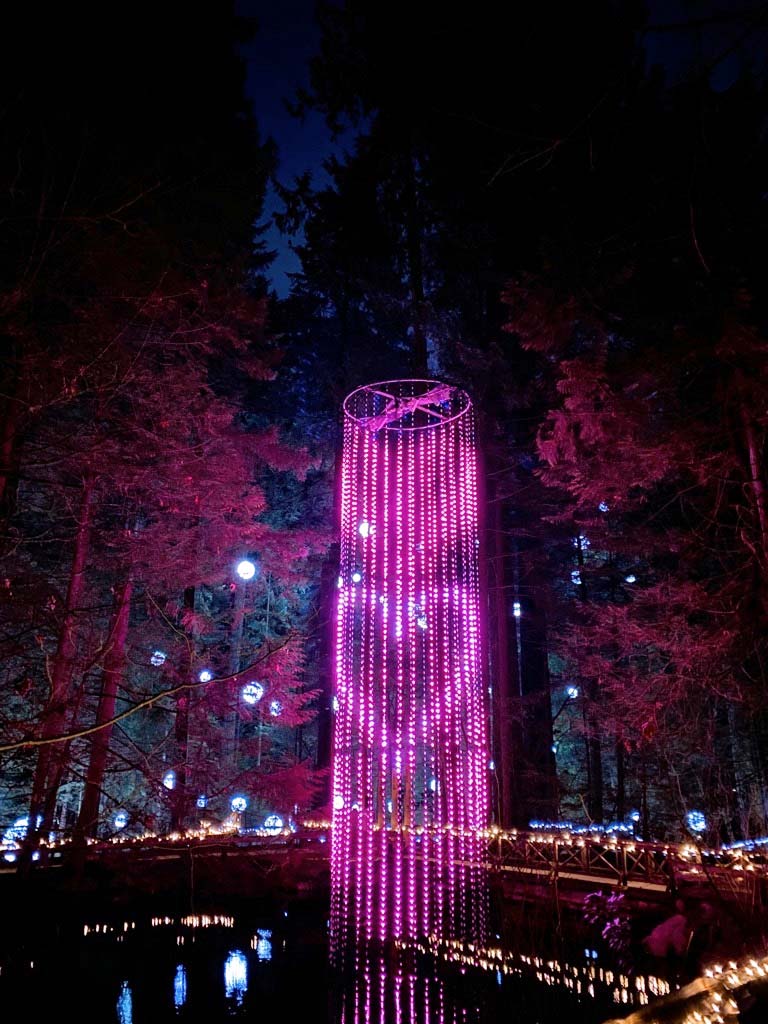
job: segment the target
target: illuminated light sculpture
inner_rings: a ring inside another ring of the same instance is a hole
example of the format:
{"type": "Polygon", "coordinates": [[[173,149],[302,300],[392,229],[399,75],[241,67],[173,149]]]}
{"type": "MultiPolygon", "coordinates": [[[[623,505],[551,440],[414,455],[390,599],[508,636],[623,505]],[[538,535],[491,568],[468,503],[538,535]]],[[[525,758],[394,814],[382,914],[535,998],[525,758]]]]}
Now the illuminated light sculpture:
{"type": "Polygon", "coordinates": [[[436,935],[482,941],[487,920],[481,830],[489,826],[487,696],[483,673],[480,595],[477,454],[471,401],[463,390],[431,381],[405,380],[361,387],[346,398],[340,487],[341,557],[336,618],[331,931],[334,956],[357,944],[436,935]]]}

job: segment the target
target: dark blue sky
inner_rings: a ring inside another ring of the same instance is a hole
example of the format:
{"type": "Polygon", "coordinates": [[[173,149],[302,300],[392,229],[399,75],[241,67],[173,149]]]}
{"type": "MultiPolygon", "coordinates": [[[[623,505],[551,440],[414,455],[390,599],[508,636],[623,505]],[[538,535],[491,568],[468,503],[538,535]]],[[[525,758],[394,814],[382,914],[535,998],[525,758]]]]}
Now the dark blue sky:
{"type": "MultiPolygon", "coordinates": [[[[311,114],[302,122],[287,113],[283,100],[294,96],[298,86],[308,84],[308,62],[319,48],[319,33],[313,19],[314,0],[236,0],[237,14],[256,17],[258,24],[257,34],[241,51],[246,61],[248,94],[252,101],[262,138],[273,137],[279,148],[278,180],[285,185],[309,168],[316,180],[323,180],[322,161],[342,147],[333,143],[321,116],[311,114]]],[[[286,239],[273,227],[267,238],[268,245],[279,253],[270,273],[274,288],[281,297],[287,293],[290,284],[287,274],[299,267],[286,239]]],[[[269,193],[265,217],[271,216],[276,204],[275,194],[269,193]]]]}
{"type": "MultiPolygon", "coordinates": [[[[274,138],[279,150],[278,180],[287,184],[304,171],[311,170],[316,181],[323,181],[322,163],[331,153],[341,151],[342,145],[333,143],[321,117],[310,114],[303,123],[287,114],[283,99],[293,97],[298,86],[308,84],[308,63],[319,47],[319,33],[314,21],[314,0],[236,0],[236,13],[256,18],[259,27],[253,40],[241,49],[247,68],[247,92],[252,102],[262,136],[274,138]]],[[[746,61],[761,73],[765,73],[765,55],[768,44],[768,21],[764,0],[648,0],[650,30],[642,34],[648,64],[661,64],[670,85],[698,69],[711,67],[710,81],[715,89],[728,89],[746,61]]],[[[273,286],[280,297],[287,294],[290,284],[287,274],[299,266],[287,240],[273,227],[267,238],[268,245],[279,254],[270,271],[273,286]]],[[[275,195],[269,194],[264,218],[271,217],[276,205],[275,195]]]]}

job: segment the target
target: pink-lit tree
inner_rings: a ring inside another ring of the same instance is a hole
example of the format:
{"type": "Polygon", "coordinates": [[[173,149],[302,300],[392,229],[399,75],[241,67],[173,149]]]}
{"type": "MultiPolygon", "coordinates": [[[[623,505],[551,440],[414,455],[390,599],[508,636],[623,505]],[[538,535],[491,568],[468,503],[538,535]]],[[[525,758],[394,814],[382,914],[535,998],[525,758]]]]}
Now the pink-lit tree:
{"type": "Polygon", "coordinates": [[[403,380],[361,387],[346,398],[340,487],[341,537],[335,652],[332,885],[332,941],[337,954],[351,944],[415,938],[429,934],[483,939],[486,915],[481,832],[489,821],[486,683],[483,674],[480,598],[477,455],[471,402],[463,390],[431,381],[403,380]]]}

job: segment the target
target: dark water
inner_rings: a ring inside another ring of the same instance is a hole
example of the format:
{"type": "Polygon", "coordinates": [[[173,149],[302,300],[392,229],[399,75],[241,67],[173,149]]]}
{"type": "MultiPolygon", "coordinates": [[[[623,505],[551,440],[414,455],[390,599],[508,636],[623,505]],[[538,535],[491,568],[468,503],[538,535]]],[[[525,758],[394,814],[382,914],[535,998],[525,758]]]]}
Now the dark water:
{"type": "Polygon", "coordinates": [[[0,944],[0,1020],[52,1021],[71,1018],[103,1024],[289,1020],[356,1024],[371,1021],[389,1024],[492,1024],[503,1021],[518,1024],[594,1024],[632,1011],[648,979],[625,978],[583,949],[556,958],[525,950],[487,952],[448,946],[389,948],[374,956],[351,956],[344,975],[328,964],[327,923],[321,911],[302,908],[260,913],[233,903],[202,915],[154,912],[150,909],[108,917],[69,910],[66,914],[49,917],[38,907],[34,920],[5,919],[0,944]]]}

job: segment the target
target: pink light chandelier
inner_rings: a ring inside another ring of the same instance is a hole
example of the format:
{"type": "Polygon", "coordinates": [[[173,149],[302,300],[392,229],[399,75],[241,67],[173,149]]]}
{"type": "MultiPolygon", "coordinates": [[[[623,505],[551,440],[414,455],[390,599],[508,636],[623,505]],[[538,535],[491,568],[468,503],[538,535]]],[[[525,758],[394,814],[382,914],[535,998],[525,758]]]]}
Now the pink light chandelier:
{"type": "Polygon", "coordinates": [[[341,551],[337,601],[335,660],[331,939],[336,953],[352,945],[416,939],[428,935],[483,941],[486,919],[483,831],[489,824],[488,772],[489,754],[480,608],[477,454],[471,401],[463,390],[432,381],[402,380],[360,387],[346,398],[340,487],[341,551]]]}

